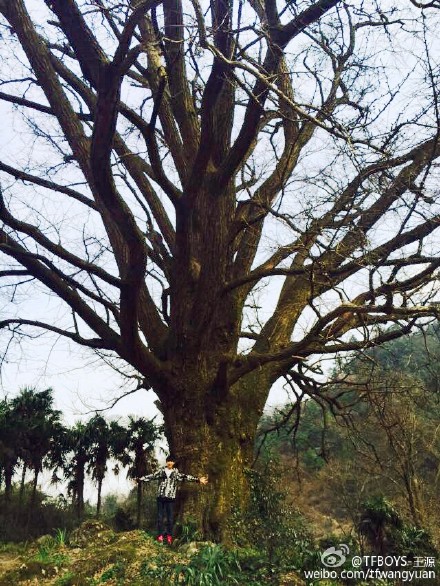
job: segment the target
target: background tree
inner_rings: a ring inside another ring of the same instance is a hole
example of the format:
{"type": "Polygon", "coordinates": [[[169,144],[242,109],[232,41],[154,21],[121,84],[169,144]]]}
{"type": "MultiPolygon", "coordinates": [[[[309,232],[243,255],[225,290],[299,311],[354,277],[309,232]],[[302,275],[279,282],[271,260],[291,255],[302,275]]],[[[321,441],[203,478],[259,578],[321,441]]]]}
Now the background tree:
{"type": "Polygon", "coordinates": [[[19,450],[19,454],[23,464],[24,472],[28,469],[33,471],[32,491],[28,509],[32,511],[34,505],[39,476],[43,469],[44,461],[50,459],[50,453],[59,440],[59,433],[61,429],[61,412],[54,409],[53,389],[48,389],[41,391],[28,387],[24,387],[19,394],[11,400],[12,418],[15,425],[15,436],[19,450]]]}
{"type": "Polygon", "coordinates": [[[261,420],[257,448],[257,455],[279,454],[285,469],[292,470],[286,483],[292,487],[292,502],[296,503],[303,493],[309,495],[320,494],[316,500],[312,497],[304,499],[323,514],[338,518],[342,522],[349,520],[357,527],[360,515],[365,511],[365,501],[380,503],[384,499],[396,506],[410,531],[429,531],[438,542],[440,446],[438,435],[439,399],[435,391],[439,373],[440,342],[437,324],[427,330],[408,335],[345,359],[330,377],[324,402],[322,396],[302,400],[300,395],[292,405],[287,405],[261,420]]]}
{"type": "Polygon", "coordinates": [[[371,545],[374,551],[381,555],[385,554],[387,550],[386,545],[386,535],[388,527],[399,529],[403,524],[398,514],[389,502],[382,498],[375,498],[367,502],[359,523],[359,532],[371,545]]]}
{"type": "Polygon", "coordinates": [[[0,402],[0,464],[2,475],[2,479],[4,486],[5,506],[7,507],[11,497],[13,476],[19,461],[19,446],[15,435],[16,429],[16,425],[12,415],[12,409],[9,401],[5,399],[0,402]]]}
{"type": "Polygon", "coordinates": [[[432,286],[440,261],[435,233],[440,219],[436,194],[438,143],[438,56],[428,49],[438,27],[437,4],[327,0],[224,2],[137,0],[122,4],[111,0],[0,0],[2,27],[3,103],[11,105],[7,115],[20,111],[33,134],[23,136],[18,160],[15,151],[3,151],[1,164],[0,249],[5,265],[0,275],[11,294],[10,315],[0,322],[12,341],[46,330],[88,347],[158,394],[169,444],[188,473],[209,473],[209,489],[186,505],[211,534],[224,537],[233,494],[247,496],[244,468],[252,463],[256,428],[272,384],[283,376],[303,391],[319,393],[314,357],[372,346],[409,331],[416,321],[438,314],[432,286]],[[35,292],[52,293],[52,309],[67,308],[63,320],[27,313],[19,302],[31,279],[38,283],[35,292]],[[392,331],[381,326],[396,323],[392,331]]]}
{"type": "Polygon", "coordinates": [[[350,420],[347,434],[356,447],[360,465],[369,469],[385,483],[393,483],[404,496],[413,524],[417,527],[425,527],[434,512],[433,507],[438,498],[438,477],[440,462],[440,445],[437,435],[440,407],[436,390],[438,384],[440,345],[438,335],[438,325],[425,332],[402,338],[386,345],[382,348],[371,350],[346,363],[344,370],[347,377],[345,384],[349,389],[352,383],[358,385],[360,400],[357,415],[353,414],[350,420]]]}
{"type": "Polygon", "coordinates": [[[97,499],[96,516],[100,517],[101,507],[102,484],[107,470],[107,463],[110,457],[112,441],[112,432],[111,427],[105,419],[100,415],[96,415],[87,423],[91,433],[90,442],[90,451],[88,469],[92,475],[92,479],[96,481],[97,485],[97,499]]]}
{"type": "Polygon", "coordinates": [[[72,501],[78,520],[82,520],[84,513],[84,488],[86,476],[86,468],[90,461],[90,455],[93,439],[93,429],[86,423],[82,422],[78,422],[70,429],[65,437],[64,453],[65,455],[63,467],[64,476],[68,482],[68,493],[72,496],[72,501]]]}
{"type": "Polygon", "coordinates": [[[128,427],[122,428],[117,423],[117,427],[113,424],[113,454],[127,470],[127,477],[136,482],[136,526],[141,527],[143,499],[143,484],[140,479],[144,476],[153,472],[157,466],[157,462],[154,455],[154,447],[160,435],[160,430],[156,425],[153,420],[149,420],[129,416],[128,427]]]}

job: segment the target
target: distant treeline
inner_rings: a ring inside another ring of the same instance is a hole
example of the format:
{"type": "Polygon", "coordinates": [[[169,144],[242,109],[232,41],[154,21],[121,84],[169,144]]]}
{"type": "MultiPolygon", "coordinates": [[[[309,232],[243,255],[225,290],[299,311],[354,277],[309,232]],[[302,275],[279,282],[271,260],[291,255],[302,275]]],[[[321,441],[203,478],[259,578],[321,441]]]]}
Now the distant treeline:
{"type": "MultiPolygon", "coordinates": [[[[125,469],[127,477],[137,481],[146,474],[154,470],[157,465],[154,455],[154,447],[162,432],[154,420],[129,416],[126,426],[116,421],[109,421],[101,415],[97,414],[70,427],[63,424],[61,411],[54,409],[53,390],[49,388],[41,391],[26,386],[17,396],[0,402],[0,485],[3,517],[12,517],[12,495],[17,493],[13,506],[15,516],[18,509],[27,510],[30,517],[36,505],[38,480],[42,472],[50,473],[54,484],[67,482],[67,496],[66,505],[72,508],[78,521],[84,516],[84,486],[87,477],[93,480],[97,487],[97,500],[96,515],[100,515],[102,502],[101,495],[103,483],[111,461],[114,473],[118,474],[121,468],[125,469]],[[29,471],[32,475],[31,488],[25,486],[29,471]]],[[[142,491],[140,487],[138,491],[137,516],[140,520],[142,491]]]]}
{"type": "Polygon", "coordinates": [[[291,473],[291,483],[297,478],[305,483],[318,507],[325,513],[339,520],[351,519],[356,529],[365,510],[384,499],[396,507],[403,519],[418,530],[428,530],[440,543],[440,327],[436,324],[427,329],[399,338],[380,347],[359,352],[338,362],[331,376],[320,385],[308,388],[304,384],[302,397],[295,385],[290,386],[296,396],[290,404],[261,420],[258,449],[261,455],[280,454],[291,473]]]}

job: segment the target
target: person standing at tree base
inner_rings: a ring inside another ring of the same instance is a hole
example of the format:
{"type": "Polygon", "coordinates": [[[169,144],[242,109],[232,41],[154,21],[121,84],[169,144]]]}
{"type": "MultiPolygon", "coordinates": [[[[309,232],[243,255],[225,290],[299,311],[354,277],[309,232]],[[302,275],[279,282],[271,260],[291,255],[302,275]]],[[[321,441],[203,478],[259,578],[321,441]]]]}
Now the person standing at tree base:
{"type": "Polygon", "coordinates": [[[207,476],[197,477],[182,473],[175,467],[175,460],[174,456],[170,455],[166,459],[166,463],[165,467],[152,474],[145,476],[140,479],[146,482],[154,480],[158,480],[157,502],[157,518],[158,542],[171,544],[173,540],[174,507],[177,491],[178,483],[184,481],[193,482],[197,482],[203,485],[207,484],[208,480],[207,476]],[[166,517],[166,528],[164,532],[165,519],[166,517]]]}

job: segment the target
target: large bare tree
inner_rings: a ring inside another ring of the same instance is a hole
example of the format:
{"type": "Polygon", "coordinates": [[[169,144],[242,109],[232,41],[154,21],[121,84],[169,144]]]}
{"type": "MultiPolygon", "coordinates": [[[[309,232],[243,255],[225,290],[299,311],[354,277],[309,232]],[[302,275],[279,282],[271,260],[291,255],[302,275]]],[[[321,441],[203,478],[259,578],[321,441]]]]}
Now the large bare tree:
{"type": "Polygon", "coordinates": [[[299,388],[314,392],[314,358],[374,345],[408,331],[416,323],[436,316],[435,277],[440,261],[435,233],[440,217],[435,174],[440,154],[438,104],[438,55],[431,47],[438,18],[438,2],[338,0],[212,0],[203,4],[196,0],[0,0],[2,47],[2,116],[11,129],[2,143],[1,165],[0,244],[5,315],[0,322],[6,341],[47,330],[91,349],[157,392],[169,442],[186,472],[210,474],[208,489],[188,494],[187,507],[203,521],[205,531],[224,539],[229,508],[247,498],[243,470],[251,464],[256,426],[273,383],[284,376],[299,388]],[[28,315],[17,302],[32,291],[51,294],[68,311],[44,316],[28,315]]]}

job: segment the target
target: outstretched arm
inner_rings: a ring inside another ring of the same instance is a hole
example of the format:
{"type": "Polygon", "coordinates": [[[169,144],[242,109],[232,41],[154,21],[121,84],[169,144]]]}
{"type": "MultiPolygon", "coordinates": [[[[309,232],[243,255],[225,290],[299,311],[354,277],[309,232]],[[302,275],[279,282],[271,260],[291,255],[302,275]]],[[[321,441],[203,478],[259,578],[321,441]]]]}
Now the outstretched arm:
{"type": "Polygon", "coordinates": [[[188,474],[184,474],[179,472],[177,478],[178,482],[179,481],[197,482],[203,485],[207,484],[208,482],[208,477],[206,476],[196,477],[188,474]]]}
{"type": "Polygon", "coordinates": [[[152,480],[158,479],[160,476],[162,471],[160,470],[157,471],[149,475],[144,476],[139,479],[145,482],[148,482],[152,480]]]}

